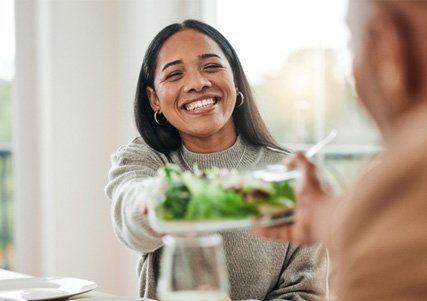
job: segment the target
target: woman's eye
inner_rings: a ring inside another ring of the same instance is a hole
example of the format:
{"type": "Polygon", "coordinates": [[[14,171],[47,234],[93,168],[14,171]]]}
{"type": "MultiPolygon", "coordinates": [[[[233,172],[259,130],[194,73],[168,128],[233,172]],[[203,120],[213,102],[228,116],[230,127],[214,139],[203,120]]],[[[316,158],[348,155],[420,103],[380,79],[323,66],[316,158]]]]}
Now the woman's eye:
{"type": "Polygon", "coordinates": [[[173,79],[177,78],[182,75],[182,72],[178,71],[173,71],[175,72],[172,72],[168,74],[167,73],[166,79],[173,79]]]}
{"type": "Polygon", "coordinates": [[[222,65],[218,64],[210,63],[211,64],[206,64],[204,67],[205,71],[206,70],[214,71],[222,68],[222,65]]]}

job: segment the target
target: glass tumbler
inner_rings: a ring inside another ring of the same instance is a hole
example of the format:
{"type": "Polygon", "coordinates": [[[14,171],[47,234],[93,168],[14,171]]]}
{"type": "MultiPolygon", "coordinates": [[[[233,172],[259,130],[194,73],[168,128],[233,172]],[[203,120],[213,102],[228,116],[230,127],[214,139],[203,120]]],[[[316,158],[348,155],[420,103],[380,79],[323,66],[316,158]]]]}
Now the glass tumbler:
{"type": "Polygon", "coordinates": [[[163,237],[164,247],[161,257],[159,282],[157,288],[157,296],[160,301],[190,301],[194,300],[201,301],[229,301],[229,285],[228,276],[222,242],[222,237],[218,234],[210,234],[210,235],[190,237],[177,237],[167,235],[163,237]]]}

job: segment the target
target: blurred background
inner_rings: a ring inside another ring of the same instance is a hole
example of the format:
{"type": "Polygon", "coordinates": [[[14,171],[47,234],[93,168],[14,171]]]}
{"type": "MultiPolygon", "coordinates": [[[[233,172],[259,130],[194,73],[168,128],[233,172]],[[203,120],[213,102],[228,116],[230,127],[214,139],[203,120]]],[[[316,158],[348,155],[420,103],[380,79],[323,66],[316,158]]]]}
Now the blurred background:
{"type": "Polygon", "coordinates": [[[346,0],[319,1],[315,0],[17,0],[0,0],[0,267],[38,276],[66,276],[84,278],[97,282],[101,291],[128,296],[137,296],[136,253],[127,249],[118,242],[113,233],[110,220],[110,202],[104,194],[111,153],[137,135],[133,119],[132,108],[138,74],[146,47],[155,34],[167,24],[193,18],[207,22],[221,31],[236,49],[251,83],[263,116],[274,137],[293,150],[304,150],[334,128],[338,129],[338,135],[333,144],[316,158],[337,190],[343,190],[363,163],[379,150],[378,134],[356,101],[351,73],[351,56],[348,31],[345,25],[346,0]]]}

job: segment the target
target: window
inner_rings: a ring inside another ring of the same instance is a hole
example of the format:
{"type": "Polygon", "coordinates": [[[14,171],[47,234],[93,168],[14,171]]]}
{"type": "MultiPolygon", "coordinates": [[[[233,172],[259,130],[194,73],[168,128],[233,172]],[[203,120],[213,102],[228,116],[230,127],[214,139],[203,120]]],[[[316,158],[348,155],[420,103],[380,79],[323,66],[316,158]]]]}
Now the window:
{"type": "Polygon", "coordinates": [[[229,40],[237,52],[251,84],[261,112],[268,127],[277,141],[295,150],[303,150],[323,137],[332,129],[338,129],[337,138],[319,160],[326,168],[336,184],[343,186],[347,175],[354,173],[361,161],[377,151],[377,132],[357,102],[352,83],[351,66],[351,56],[348,46],[349,34],[345,22],[347,1],[337,0],[324,1],[310,0],[296,0],[292,1],[272,0],[255,1],[239,0],[230,1],[218,0],[218,28],[229,40]]]}
{"type": "Polygon", "coordinates": [[[12,105],[11,100],[11,85],[13,78],[14,70],[13,66],[14,58],[14,11],[13,0],[4,0],[0,2],[0,268],[5,268],[9,269],[13,267],[13,213],[12,190],[12,174],[11,151],[10,145],[12,137],[11,122],[11,109],[12,105]]]}

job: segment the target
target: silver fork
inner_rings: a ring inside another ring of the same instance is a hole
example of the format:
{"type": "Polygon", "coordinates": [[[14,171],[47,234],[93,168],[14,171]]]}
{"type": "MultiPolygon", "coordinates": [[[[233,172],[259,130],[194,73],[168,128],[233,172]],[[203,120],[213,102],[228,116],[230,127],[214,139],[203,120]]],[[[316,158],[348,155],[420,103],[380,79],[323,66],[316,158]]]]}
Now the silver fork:
{"type": "Polygon", "coordinates": [[[322,148],[328,144],[333,141],[337,134],[337,130],[335,129],[334,129],[330,131],[328,135],[323,138],[317,143],[312,146],[306,151],[305,155],[307,158],[311,158],[312,157],[319,152],[322,148]]]}
{"type": "MultiPolygon", "coordinates": [[[[253,175],[258,178],[268,181],[280,181],[288,179],[295,178],[299,175],[299,171],[295,170],[290,170],[283,164],[272,164],[267,166],[263,169],[254,171],[253,175]]],[[[310,158],[316,154],[328,144],[333,141],[337,134],[337,130],[333,129],[323,138],[318,142],[312,146],[305,152],[305,157],[310,158]]]]}

